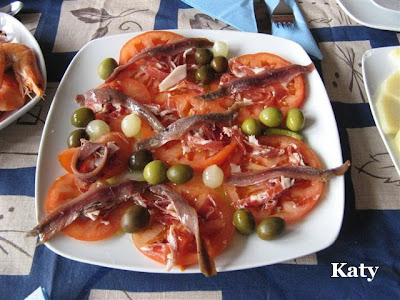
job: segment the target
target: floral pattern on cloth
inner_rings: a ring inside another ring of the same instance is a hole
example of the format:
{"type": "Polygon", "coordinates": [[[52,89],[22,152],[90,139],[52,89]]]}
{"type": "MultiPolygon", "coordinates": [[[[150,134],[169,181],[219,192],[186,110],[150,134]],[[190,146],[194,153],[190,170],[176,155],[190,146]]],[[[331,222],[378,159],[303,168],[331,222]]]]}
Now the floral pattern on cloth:
{"type": "Polygon", "coordinates": [[[22,196],[0,196],[0,275],[29,275],[31,268],[36,245],[36,239],[27,239],[25,236],[26,232],[35,224],[35,207],[32,197],[22,196]]]}
{"type": "Polygon", "coordinates": [[[347,129],[349,136],[350,144],[352,153],[358,153],[352,156],[352,179],[355,192],[355,203],[356,209],[367,210],[367,209],[382,210],[394,209],[399,211],[400,207],[400,177],[395,168],[376,128],[377,127],[368,127],[364,128],[359,128],[347,129]]]}
{"type": "Polygon", "coordinates": [[[53,50],[53,52],[66,52],[77,51],[91,40],[109,35],[140,31],[152,30],[154,27],[155,16],[159,8],[159,2],[142,0],[131,2],[122,0],[110,1],[92,1],[86,0],[84,1],[65,1],[62,5],[58,30],[53,50]]]}

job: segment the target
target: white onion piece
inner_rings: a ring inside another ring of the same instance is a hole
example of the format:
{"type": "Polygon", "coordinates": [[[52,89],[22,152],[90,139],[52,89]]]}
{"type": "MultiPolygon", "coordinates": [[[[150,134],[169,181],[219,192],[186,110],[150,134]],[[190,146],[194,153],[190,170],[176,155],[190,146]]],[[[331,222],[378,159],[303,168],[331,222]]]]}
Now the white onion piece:
{"type": "Polygon", "coordinates": [[[125,136],[129,137],[133,137],[137,135],[141,130],[141,120],[139,116],[134,113],[133,113],[124,117],[121,123],[121,129],[125,136]]]}
{"type": "Polygon", "coordinates": [[[90,138],[90,141],[95,141],[100,137],[109,133],[110,132],[110,128],[108,124],[105,122],[101,120],[91,120],[93,121],[89,122],[86,128],[86,132],[87,132],[90,138]]]}
{"type": "Polygon", "coordinates": [[[203,171],[203,175],[202,177],[204,185],[205,185],[211,188],[216,188],[222,185],[224,178],[224,174],[221,168],[220,168],[215,164],[208,167],[203,171]]]}
{"type": "Polygon", "coordinates": [[[159,85],[159,89],[161,92],[165,91],[176,84],[187,77],[187,71],[186,64],[183,65],[180,65],[173,70],[159,85]]]}
{"type": "Polygon", "coordinates": [[[220,41],[216,41],[218,42],[215,42],[211,50],[216,58],[216,56],[220,56],[227,57],[228,55],[228,45],[224,42],[220,41]]]}

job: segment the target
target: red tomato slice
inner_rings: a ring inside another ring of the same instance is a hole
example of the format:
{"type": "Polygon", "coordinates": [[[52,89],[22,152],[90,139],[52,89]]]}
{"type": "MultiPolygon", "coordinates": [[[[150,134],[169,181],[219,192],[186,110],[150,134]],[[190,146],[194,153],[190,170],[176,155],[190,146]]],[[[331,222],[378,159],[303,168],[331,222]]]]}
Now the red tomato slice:
{"type": "MultiPolygon", "coordinates": [[[[212,189],[205,187],[202,183],[196,182],[191,182],[180,185],[170,185],[187,200],[189,204],[195,208],[199,216],[200,234],[211,256],[214,257],[224,250],[234,234],[234,227],[232,221],[233,210],[231,206],[225,201],[223,196],[218,192],[212,189]]],[[[134,244],[145,255],[154,260],[164,264],[167,264],[167,255],[170,251],[166,239],[169,229],[169,225],[163,225],[153,219],[152,224],[150,228],[132,236],[134,244]]],[[[194,264],[198,262],[194,235],[190,233],[180,224],[175,221],[175,233],[177,237],[178,249],[176,252],[176,265],[183,267],[194,264]]]]}
{"type": "Polygon", "coordinates": [[[110,159],[107,163],[105,168],[103,171],[103,176],[100,178],[105,179],[110,178],[119,174],[127,169],[128,160],[132,153],[132,146],[128,140],[120,133],[112,132],[99,138],[96,142],[98,143],[105,144],[109,142],[115,142],[119,149],[110,159]]]}
{"type": "MultiPolygon", "coordinates": [[[[132,203],[124,202],[119,205],[108,214],[107,217],[101,218],[100,216],[94,221],[84,216],[80,217],[62,230],[66,235],[75,239],[85,241],[96,241],[108,238],[115,234],[120,228],[120,221],[127,208],[132,205],[132,203]],[[108,226],[103,222],[108,221],[108,226]]],[[[81,194],[75,183],[75,177],[71,174],[66,174],[55,181],[50,188],[47,194],[45,202],[45,209],[47,213],[81,194]]]]}
{"type": "Polygon", "coordinates": [[[119,63],[120,65],[124,64],[131,58],[145,49],[168,43],[183,38],[183,36],[172,32],[166,31],[150,31],[136,36],[124,44],[120,52],[120,58],[119,63]]]}
{"type": "Polygon", "coordinates": [[[184,164],[190,165],[194,170],[198,171],[202,171],[209,166],[215,164],[220,166],[229,158],[230,154],[234,151],[238,144],[234,139],[230,144],[228,144],[218,152],[210,151],[206,149],[202,149],[201,151],[195,151],[183,154],[183,150],[181,142],[170,142],[163,146],[158,148],[154,152],[154,157],[161,160],[165,161],[167,164],[171,165],[179,163],[184,164]]]}
{"type": "MultiPolygon", "coordinates": [[[[323,183],[320,181],[296,180],[293,186],[287,189],[283,188],[283,185],[279,183],[265,183],[244,187],[239,187],[225,186],[225,190],[232,203],[237,206],[246,202],[246,209],[250,210],[254,215],[257,223],[267,216],[278,216],[282,218],[287,222],[293,222],[301,219],[315,206],[321,195],[323,188],[323,183]],[[268,193],[270,200],[261,205],[253,200],[262,193],[268,193]]],[[[312,150],[299,140],[284,136],[263,136],[258,138],[259,144],[286,151],[280,155],[271,155],[271,157],[265,157],[258,155],[252,155],[248,154],[243,157],[241,165],[243,172],[256,168],[269,168],[276,166],[292,165],[295,158],[302,157],[304,164],[316,168],[320,168],[320,162],[312,150]]]]}
{"type": "Polygon", "coordinates": [[[101,88],[107,88],[117,90],[126,95],[130,97],[136,101],[140,103],[147,104],[151,103],[151,96],[148,90],[144,84],[139,81],[129,77],[119,76],[117,77],[119,78],[107,84],[103,84],[98,87],[101,88]]]}
{"type": "MultiPolygon", "coordinates": [[[[99,138],[96,142],[102,144],[106,144],[109,142],[114,142],[119,148],[109,160],[106,165],[102,172],[100,179],[105,179],[110,178],[119,174],[124,171],[127,167],[128,160],[132,152],[132,146],[129,140],[124,137],[122,133],[116,132],[112,132],[99,138]]],[[[65,150],[61,152],[58,156],[59,161],[62,167],[72,174],[71,165],[72,158],[77,148],[71,148],[65,150]]],[[[90,165],[88,160],[92,158],[90,156],[84,164],[86,166],[90,165]]],[[[82,172],[91,170],[81,170],[82,172]]]]}
{"type": "Polygon", "coordinates": [[[226,111],[229,107],[233,105],[234,99],[226,97],[227,98],[222,98],[211,101],[205,101],[200,99],[196,99],[195,96],[201,94],[199,93],[188,92],[190,93],[179,94],[173,95],[168,98],[170,108],[176,108],[180,117],[184,117],[194,115],[198,115],[212,113],[221,113],[226,111]]]}
{"type": "MultiPolygon", "coordinates": [[[[248,117],[258,118],[259,114],[264,107],[265,106],[272,106],[280,108],[285,117],[289,109],[301,107],[305,98],[305,83],[302,75],[300,75],[286,85],[275,83],[267,86],[254,89],[240,93],[242,98],[252,99],[255,104],[244,108],[242,108],[237,120],[242,123],[248,117]]],[[[255,73],[249,69],[245,67],[254,68],[275,69],[290,65],[291,63],[276,55],[268,53],[259,53],[255,54],[250,54],[231,59],[229,62],[230,69],[251,74],[255,73]]]]}
{"type": "Polygon", "coordinates": [[[71,164],[72,159],[74,155],[78,148],[69,148],[64,150],[58,155],[58,159],[60,163],[60,164],[64,169],[70,173],[72,173],[71,164]]]}

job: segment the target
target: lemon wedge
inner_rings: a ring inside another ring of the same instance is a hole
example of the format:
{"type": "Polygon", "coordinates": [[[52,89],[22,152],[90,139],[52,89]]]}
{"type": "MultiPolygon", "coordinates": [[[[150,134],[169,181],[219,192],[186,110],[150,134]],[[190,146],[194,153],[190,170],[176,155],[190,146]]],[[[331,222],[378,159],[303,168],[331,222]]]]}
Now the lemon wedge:
{"type": "Polygon", "coordinates": [[[399,130],[396,135],[394,139],[394,143],[398,152],[400,153],[400,130],[399,130]]]}
{"type": "Polygon", "coordinates": [[[382,130],[387,134],[397,134],[400,128],[400,71],[397,71],[389,76],[383,83],[380,90],[376,103],[377,113],[379,117],[381,124],[382,130]]]}
{"type": "Polygon", "coordinates": [[[390,54],[389,54],[391,58],[394,62],[396,65],[400,66],[400,47],[397,48],[390,52],[390,54]]]}

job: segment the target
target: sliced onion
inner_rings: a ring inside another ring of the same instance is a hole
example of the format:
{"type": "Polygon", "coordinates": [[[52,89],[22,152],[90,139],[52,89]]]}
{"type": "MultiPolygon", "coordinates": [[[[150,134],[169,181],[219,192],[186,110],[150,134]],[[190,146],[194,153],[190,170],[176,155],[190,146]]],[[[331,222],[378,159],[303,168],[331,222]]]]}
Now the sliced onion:
{"type": "Polygon", "coordinates": [[[187,77],[187,71],[186,64],[183,65],[180,65],[175,68],[159,85],[159,89],[161,92],[165,91],[176,84],[187,77]]]}
{"type": "Polygon", "coordinates": [[[86,128],[86,132],[87,132],[90,138],[90,141],[95,141],[100,137],[110,132],[110,128],[108,124],[105,122],[101,120],[94,120],[90,122],[89,123],[86,128]]]}
{"type": "Polygon", "coordinates": [[[121,123],[121,129],[123,133],[124,133],[126,137],[133,137],[137,135],[141,130],[141,123],[142,123],[140,118],[137,114],[133,113],[124,117],[121,123]]]}
{"type": "Polygon", "coordinates": [[[215,57],[217,56],[221,56],[226,57],[228,56],[228,46],[225,42],[221,41],[216,41],[218,42],[215,42],[212,48],[212,51],[215,57]]]}
{"type": "Polygon", "coordinates": [[[222,185],[224,178],[224,174],[221,168],[220,168],[215,164],[208,167],[203,171],[203,175],[202,177],[204,185],[205,185],[211,188],[216,188],[222,185]]]}

